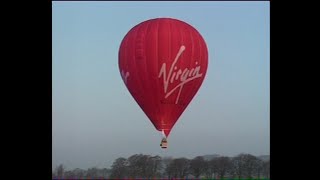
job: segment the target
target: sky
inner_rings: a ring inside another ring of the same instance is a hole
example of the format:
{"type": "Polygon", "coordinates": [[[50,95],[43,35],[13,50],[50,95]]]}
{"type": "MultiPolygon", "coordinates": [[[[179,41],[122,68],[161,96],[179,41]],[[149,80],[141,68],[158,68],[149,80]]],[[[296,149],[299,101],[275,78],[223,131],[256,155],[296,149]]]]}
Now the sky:
{"type": "Polygon", "coordinates": [[[128,157],[135,154],[141,154],[193,158],[200,155],[218,154],[226,156],[234,156],[244,152],[257,156],[270,154],[270,2],[265,2],[123,2],[108,2],[52,2],[52,138],[52,164],[53,168],[60,164],[65,165],[67,169],[81,168],[85,169],[93,167],[104,168],[109,168],[117,157],[128,157]],[[146,20],[160,17],[169,17],[181,20],[193,26],[203,37],[208,47],[209,59],[208,70],[204,81],[198,92],[173,128],[168,139],[169,145],[168,149],[160,149],[161,134],[157,131],[147,117],[134,100],[122,81],[118,66],[118,52],[121,41],[128,31],[134,26],[146,20]]]}

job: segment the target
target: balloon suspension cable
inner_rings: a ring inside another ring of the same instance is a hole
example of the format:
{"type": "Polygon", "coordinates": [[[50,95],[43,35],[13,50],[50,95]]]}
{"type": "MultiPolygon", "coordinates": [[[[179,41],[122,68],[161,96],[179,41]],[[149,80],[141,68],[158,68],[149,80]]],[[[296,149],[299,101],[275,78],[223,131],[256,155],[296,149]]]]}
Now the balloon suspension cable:
{"type": "Polygon", "coordinates": [[[166,136],[164,132],[164,130],[162,130],[162,134],[163,138],[166,138],[166,136]]]}

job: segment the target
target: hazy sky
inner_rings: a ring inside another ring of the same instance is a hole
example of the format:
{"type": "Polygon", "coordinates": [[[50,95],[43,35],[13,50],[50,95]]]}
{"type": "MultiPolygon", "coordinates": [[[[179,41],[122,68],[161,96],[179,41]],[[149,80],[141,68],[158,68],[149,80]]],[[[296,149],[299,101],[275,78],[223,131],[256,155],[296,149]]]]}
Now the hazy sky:
{"type": "Polygon", "coordinates": [[[53,117],[52,121],[53,135],[53,146],[52,163],[53,167],[62,163],[69,169],[77,168],[102,167],[110,167],[115,159],[119,157],[127,157],[138,153],[154,155],[192,158],[198,155],[217,154],[232,156],[242,153],[249,153],[255,155],[264,155],[270,153],[270,42],[270,21],[269,2],[53,2],[52,34],[53,102],[53,117]],[[171,131],[169,139],[169,148],[165,150],[160,148],[161,135],[155,128],[131,96],[122,81],[118,67],[118,50],[122,39],[133,26],[143,21],[159,17],[169,17],[179,19],[186,22],[196,28],[204,38],[207,44],[209,53],[209,63],[207,75],[199,91],[171,131]]]}

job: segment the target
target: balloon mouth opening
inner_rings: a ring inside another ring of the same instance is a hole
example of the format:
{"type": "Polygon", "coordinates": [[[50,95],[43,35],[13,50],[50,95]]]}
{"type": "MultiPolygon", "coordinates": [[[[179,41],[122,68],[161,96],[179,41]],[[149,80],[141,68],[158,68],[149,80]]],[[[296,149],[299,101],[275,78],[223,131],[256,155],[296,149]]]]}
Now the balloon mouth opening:
{"type": "Polygon", "coordinates": [[[169,132],[170,134],[170,129],[163,129],[158,131],[161,131],[161,133],[164,138],[168,138],[169,132]]]}

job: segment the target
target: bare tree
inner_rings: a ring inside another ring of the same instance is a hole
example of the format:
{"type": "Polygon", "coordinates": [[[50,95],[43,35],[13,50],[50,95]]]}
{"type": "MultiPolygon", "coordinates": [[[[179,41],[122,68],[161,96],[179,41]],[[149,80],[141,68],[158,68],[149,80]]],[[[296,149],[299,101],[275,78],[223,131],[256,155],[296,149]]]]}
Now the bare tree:
{"type": "Polygon", "coordinates": [[[223,179],[224,178],[226,174],[230,172],[231,164],[231,159],[229,157],[221,156],[223,157],[219,157],[215,159],[215,163],[216,173],[219,177],[219,178],[223,179]]]}
{"type": "Polygon", "coordinates": [[[258,158],[252,155],[248,154],[239,154],[239,155],[233,158],[232,161],[232,169],[233,175],[239,178],[244,178],[242,177],[248,178],[252,178],[254,175],[256,171],[258,164],[257,165],[258,159],[258,158]]]}
{"type": "Polygon", "coordinates": [[[102,169],[101,170],[101,174],[103,178],[109,178],[110,170],[111,169],[104,168],[102,169]]]}
{"type": "Polygon", "coordinates": [[[205,163],[204,172],[205,178],[210,179],[213,177],[212,174],[213,176],[213,172],[211,168],[210,169],[210,165],[209,160],[206,160],[205,163]]]}
{"type": "Polygon", "coordinates": [[[87,171],[86,176],[86,178],[99,178],[98,175],[98,169],[95,167],[91,168],[90,167],[87,171]]]}
{"type": "Polygon", "coordinates": [[[167,167],[166,170],[167,175],[168,173],[168,178],[186,178],[186,177],[188,174],[189,166],[190,162],[191,161],[185,158],[179,158],[177,159],[173,159],[167,167]]]}
{"type": "Polygon", "coordinates": [[[261,175],[262,175],[263,167],[263,162],[264,164],[263,160],[256,158],[255,166],[254,170],[254,174],[253,172],[254,176],[255,176],[260,179],[261,175]]]}
{"type": "Polygon", "coordinates": [[[258,165],[257,166],[258,158],[252,155],[248,154],[246,154],[245,157],[245,174],[247,178],[253,178],[253,177],[255,173],[255,171],[258,165]]]}
{"type": "Polygon", "coordinates": [[[270,178],[270,160],[269,160],[265,162],[263,162],[262,168],[263,166],[262,170],[262,173],[264,177],[269,178],[270,178]]]}
{"type": "Polygon", "coordinates": [[[217,178],[218,174],[218,162],[217,157],[211,159],[207,162],[206,173],[207,178],[212,178],[214,175],[214,178],[217,178]]]}
{"type": "Polygon", "coordinates": [[[197,178],[199,178],[201,174],[203,174],[205,171],[206,165],[205,161],[202,156],[198,156],[196,157],[190,161],[190,172],[197,178]]]}
{"type": "Polygon", "coordinates": [[[150,171],[150,167],[149,167],[151,156],[147,155],[137,154],[134,155],[129,157],[128,159],[129,177],[134,178],[143,178],[147,176],[148,176],[148,171],[150,171]]]}
{"type": "Polygon", "coordinates": [[[160,171],[162,167],[161,162],[161,157],[159,156],[142,155],[140,154],[141,155],[136,155],[129,158],[129,162],[130,170],[132,171],[133,177],[148,178],[150,178],[160,176],[160,171]]]}
{"type": "Polygon", "coordinates": [[[163,175],[162,173],[163,177],[169,178],[172,177],[172,171],[170,169],[170,165],[171,163],[174,159],[171,157],[166,157],[162,158],[162,165],[164,168],[163,175]]]}
{"type": "Polygon", "coordinates": [[[237,156],[233,158],[232,158],[231,162],[232,166],[231,169],[231,173],[235,179],[235,177],[238,177],[239,179],[245,177],[243,176],[244,174],[244,167],[245,169],[244,165],[245,161],[244,160],[244,154],[241,154],[237,156]]]}
{"type": "Polygon", "coordinates": [[[74,175],[73,171],[69,170],[71,171],[65,171],[64,174],[64,178],[71,178],[69,179],[74,178],[75,178],[75,173],[74,175]]]}
{"type": "Polygon", "coordinates": [[[151,157],[152,156],[148,157],[147,165],[148,164],[147,170],[147,174],[146,178],[159,177],[161,176],[161,173],[160,172],[162,168],[162,164],[161,162],[162,160],[160,156],[155,156],[151,157]]]}
{"type": "Polygon", "coordinates": [[[127,176],[128,172],[128,167],[127,169],[128,163],[127,159],[126,159],[122,157],[119,158],[117,158],[113,163],[111,170],[110,178],[123,178],[127,176]]]}
{"type": "Polygon", "coordinates": [[[138,160],[142,155],[135,154],[135,155],[130,156],[128,159],[128,177],[132,178],[136,178],[140,172],[139,173],[138,160]]]}
{"type": "Polygon", "coordinates": [[[80,178],[85,178],[86,172],[85,170],[78,168],[77,168],[72,171],[74,176],[74,177],[71,178],[77,178],[82,179],[80,178]]]}
{"type": "Polygon", "coordinates": [[[57,166],[55,172],[56,170],[56,174],[58,178],[63,178],[64,176],[65,166],[63,164],[59,164],[61,165],[57,166]]]}
{"type": "Polygon", "coordinates": [[[56,167],[52,173],[52,178],[60,179],[67,178],[77,179],[88,178],[111,178],[115,179],[122,178],[145,178],[149,179],[156,178],[160,178],[164,177],[169,179],[176,178],[188,178],[192,177],[199,178],[204,176],[209,179],[212,178],[217,178],[222,179],[230,175],[234,178],[270,178],[270,160],[267,161],[249,154],[240,154],[233,158],[225,157],[218,157],[204,159],[205,156],[198,156],[191,160],[184,158],[178,158],[174,159],[170,157],[162,158],[159,156],[154,156],[139,154],[134,154],[127,159],[121,157],[116,159],[113,163],[111,169],[104,168],[100,169],[95,167],[84,170],[77,168],[73,170],[67,171],[63,163],[56,167]]]}
{"type": "Polygon", "coordinates": [[[152,177],[153,169],[152,165],[153,167],[152,157],[149,155],[143,155],[139,158],[138,163],[139,161],[138,165],[140,166],[140,172],[139,177],[142,178],[148,178],[152,177]]]}

